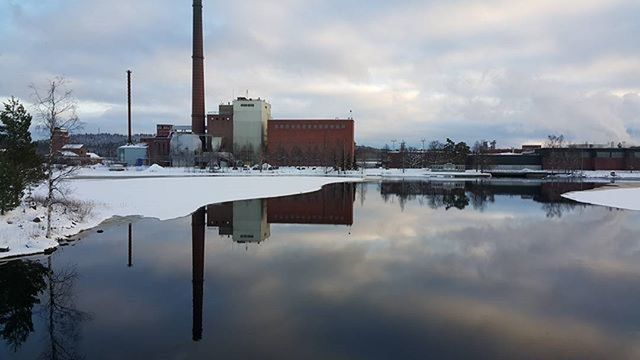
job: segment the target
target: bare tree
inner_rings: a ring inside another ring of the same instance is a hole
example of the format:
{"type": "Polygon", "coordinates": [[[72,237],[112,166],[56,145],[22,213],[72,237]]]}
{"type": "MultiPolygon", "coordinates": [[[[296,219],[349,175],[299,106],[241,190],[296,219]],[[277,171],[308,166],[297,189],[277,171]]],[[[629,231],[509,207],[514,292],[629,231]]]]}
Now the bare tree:
{"type": "Polygon", "coordinates": [[[76,113],[77,103],[71,92],[67,87],[68,82],[62,77],[58,77],[48,81],[46,88],[38,89],[35,85],[31,84],[35,112],[39,122],[39,127],[45,131],[49,139],[49,150],[45,160],[45,175],[47,179],[47,194],[45,204],[47,208],[46,238],[51,237],[51,218],[53,205],[64,203],[65,193],[61,186],[62,181],[78,168],[73,166],[65,166],[55,167],[56,151],[54,147],[54,137],[57,131],[64,129],[71,132],[80,128],[81,124],[76,113]]]}
{"type": "MultiPolygon", "coordinates": [[[[488,154],[489,146],[487,141],[483,140],[475,142],[471,150],[473,156],[472,158],[473,160],[472,165],[476,171],[480,170],[482,173],[485,170],[490,169],[492,164],[492,157],[488,154]]],[[[491,146],[495,146],[493,141],[491,146]]]]}

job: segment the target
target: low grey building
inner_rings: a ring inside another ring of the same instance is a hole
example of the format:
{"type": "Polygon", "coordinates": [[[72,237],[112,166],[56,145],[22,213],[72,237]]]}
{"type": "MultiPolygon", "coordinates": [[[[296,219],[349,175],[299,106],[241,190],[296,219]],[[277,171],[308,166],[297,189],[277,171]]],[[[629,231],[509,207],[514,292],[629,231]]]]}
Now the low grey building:
{"type": "Polygon", "coordinates": [[[126,164],[129,166],[136,166],[143,165],[147,164],[147,144],[131,144],[129,145],[123,145],[118,148],[118,162],[126,164]]]}

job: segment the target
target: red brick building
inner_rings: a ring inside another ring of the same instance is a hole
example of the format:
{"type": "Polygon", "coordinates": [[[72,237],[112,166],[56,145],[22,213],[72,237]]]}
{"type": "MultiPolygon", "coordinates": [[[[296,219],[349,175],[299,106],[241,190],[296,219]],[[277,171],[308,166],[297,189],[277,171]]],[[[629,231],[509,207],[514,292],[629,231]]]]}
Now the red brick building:
{"type": "Polygon", "coordinates": [[[54,153],[58,152],[62,150],[63,146],[67,145],[69,141],[69,132],[65,129],[57,127],[56,127],[53,132],[52,137],[52,149],[54,153]]]}
{"type": "Polygon", "coordinates": [[[168,166],[171,164],[170,153],[170,149],[171,133],[174,125],[166,124],[157,124],[156,137],[150,137],[142,138],[140,142],[147,144],[147,160],[149,165],[156,164],[163,166],[168,166]]]}
{"type": "Polygon", "coordinates": [[[543,148],[536,151],[542,158],[542,167],[546,170],[604,170],[608,171],[619,170],[636,170],[640,169],[640,148],[587,148],[578,147],[574,148],[543,148]]]}
{"type": "Polygon", "coordinates": [[[82,144],[65,144],[61,149],[62,152],[72,153],[78,155],[76,156],[84,157],[88,156],[86,147],[82,144]]]}
{"type": "Polygon", "coordinates": [[[320,120],[302,119],[300,120],[269,120],[267,132],[267,159],[270,164],[280,166],[334,166],[350,168],[353,164],[355,152],[354,131],[354,119],[320,120]]]}
{"type": "Polygon", "coordinates": [[[233,105],[220,105],[218,114],[207,114],[207,134],[211,137],[219,137],[222,139],[221,144],[220,151],[225,152],[233,152],[233,105]]]}

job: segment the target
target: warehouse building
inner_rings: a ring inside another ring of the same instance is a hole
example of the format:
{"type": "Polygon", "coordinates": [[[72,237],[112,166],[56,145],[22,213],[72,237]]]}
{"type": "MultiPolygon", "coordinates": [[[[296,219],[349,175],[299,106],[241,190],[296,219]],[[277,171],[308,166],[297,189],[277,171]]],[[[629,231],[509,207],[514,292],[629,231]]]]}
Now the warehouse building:
{"type": "Polygon", "coordinates": [[[269,136],[267,144],[268,160],[270,164],[281,166],[333,166],[343,168],[352,168],[355,154],[354,129],[354,119],[321,120],[303,119],[296,120],[269,120],[268,131],[269,136]]]}
{"type": "Polygon", "coordinates": [[[233,153],[237,159],[249,164],[266,163],[278,166],[333,166],[343,168],[352,168],[355,158],[354,119],[271,119],[271,105],[264,100],[239,97],[231,103],[220,105],[218,113],[207,114],[207,133],[209,137],[220,139],[220,151],[233,153]]]}

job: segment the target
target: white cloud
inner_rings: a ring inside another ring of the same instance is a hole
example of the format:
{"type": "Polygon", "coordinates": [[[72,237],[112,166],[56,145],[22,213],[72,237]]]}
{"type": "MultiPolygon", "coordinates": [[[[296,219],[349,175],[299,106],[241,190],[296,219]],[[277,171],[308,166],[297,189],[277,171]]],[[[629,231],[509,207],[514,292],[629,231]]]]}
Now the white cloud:
{"type": "MultiPolygon", "coordinates": [[[[276,2],[250,0],[239,2],[206,1],[205,6],[207,106],[210,110],[249,89],[250,95],[270,99],[276,117],[344,117],[353,109],[357,122],[357,142],[380,146],[393,137],[417,144],[420,138],[451,138],[470,141],[480,138],[495,138],[504,146],[543,138],[549,133],[562,133],[577,141],[640,141],[637,108],[640,51],[635,40],[640,33],[640,25],[632,14],[640,12],[640,4],[630,0],[506,1],[502,0],[480,1],[316,1],[285,0],[276,2]]],[[[69,77],[81,104],[106,104],[107,111],[89,111],[86,130],[124,131],[124,70],[134,69],[134,104],[138,125],[149,133],[155,122],[188,122],[190,109],[191,6],[167,0],[113,1],[50,0],[43,3],[27,0],[0,8],[0,34],[6,43],[0,51],[0,67],[6,70],[0,85],[0,92],[28,98],[28,85],[59,74],[69,77]]]]}

